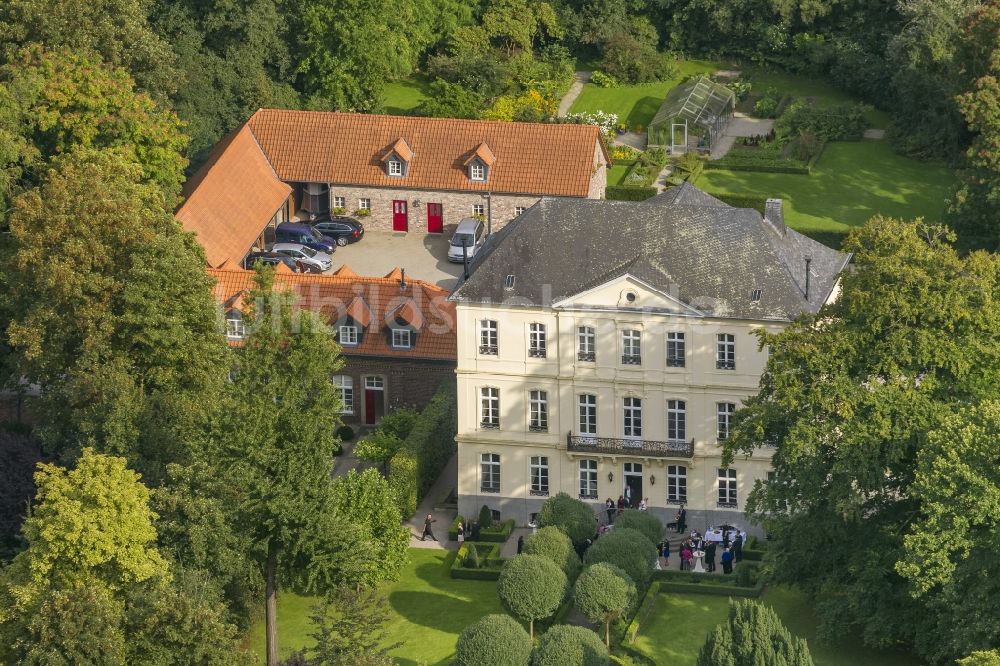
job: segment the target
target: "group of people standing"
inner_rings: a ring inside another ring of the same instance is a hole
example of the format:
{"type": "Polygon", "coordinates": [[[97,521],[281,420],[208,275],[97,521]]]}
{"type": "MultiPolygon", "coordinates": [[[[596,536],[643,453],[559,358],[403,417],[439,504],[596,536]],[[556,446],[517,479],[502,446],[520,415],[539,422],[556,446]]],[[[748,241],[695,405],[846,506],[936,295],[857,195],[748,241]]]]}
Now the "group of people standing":
{"type": "Polygon", "coordinates": [[[612,524],[616,515],[620,515],[628,508],[635,508],[641,511],[646,511],[648,507],[648,498],[643,498],[637,503],[633,503],[630,498],[625,495],[620,495],[616,504],[609,496],[607,499],[605,505],[607,516],[607,524],[612,524]]]}
{"type": "MultiPolygon", "coordinates": [[[[716,572],[716,559],[720,545],[722,549],[721,562],[724,574],[732,574],[735,563],[742,561],[744,539],[742,533],[738,532],[733,540],[730,540],[728,531],[724,534],[722,543],[706,540],[698,531],[693,531],[689,537],[682,543],[679,550],[680,564],[680,571],[693,570],[694,553],[699,551],[704,552],[704,567],[706,572],[716,572]]],[[[669,568],[669,559],[671,554],[669,541],[664,540],[657,544],[657,553],[661,561],[661,568],[669,568]]]]}

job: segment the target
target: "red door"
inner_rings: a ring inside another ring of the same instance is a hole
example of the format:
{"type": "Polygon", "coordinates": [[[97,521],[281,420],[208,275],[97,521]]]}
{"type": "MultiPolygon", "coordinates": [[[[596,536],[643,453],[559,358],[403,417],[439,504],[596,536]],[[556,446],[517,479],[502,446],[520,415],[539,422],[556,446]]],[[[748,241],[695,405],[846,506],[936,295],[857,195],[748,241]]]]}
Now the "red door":
{"type": "Polygon", "coordinates": [[[393,231],[402,232],[408,231],[408,226],[407,203],[405,200],[393,200],[393,231]]]}
{"type": "Polygon", "coordinates": [[[427,233],[443,233],[443,215],[442,204],[438,203],[427,203],[427,233]]]}
{"type": "Polygon", "coordinates": [[[369,389],[365,391],[365,423],[368,425],[374,425],[376,422],[376,403],[377,391],[369,389]]]}

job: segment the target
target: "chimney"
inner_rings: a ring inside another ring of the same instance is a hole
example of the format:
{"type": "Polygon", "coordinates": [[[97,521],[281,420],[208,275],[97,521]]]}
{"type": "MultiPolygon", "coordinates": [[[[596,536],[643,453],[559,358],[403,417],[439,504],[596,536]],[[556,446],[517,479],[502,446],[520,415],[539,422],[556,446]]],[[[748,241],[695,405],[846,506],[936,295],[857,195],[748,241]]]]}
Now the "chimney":
{"type": "Polygon", "coordinates": [[[783,199],[769,198],[765,203],[764,219],[768,222],[777,233],[782,236],[786,235],[787,229],[784,222],[783,211],[783,199]]]}
{"type": "Polygon", "coordinates": [[[405,268],[401,268],[400,286],[400,290],[404,292],[407,287],[405,276],[405,268]]]}
{"type": "Polygon", "coordinates": [[[808,302],[809,297],[810,285],[810,266],[812,260],[810,256],[805,256],[805,298],[808,302]]]}

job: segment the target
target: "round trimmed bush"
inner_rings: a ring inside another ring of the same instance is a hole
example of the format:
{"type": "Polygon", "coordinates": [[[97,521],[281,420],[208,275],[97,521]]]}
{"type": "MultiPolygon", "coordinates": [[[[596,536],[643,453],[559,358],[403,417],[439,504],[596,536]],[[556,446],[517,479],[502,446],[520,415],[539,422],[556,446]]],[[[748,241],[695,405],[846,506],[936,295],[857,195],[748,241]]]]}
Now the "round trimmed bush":
{"type": "Polygon", "coordinates": [[[355,435],[355,431],[351,426],[347,425],[341,425],[336,431],[336,437],[342,441],[342,442],[346,442],[354,439],[355,435]]]}
{"type": "Polygon", "coordinates": [[[656,544],[663,535],[664,531],[663,523],[654,515],[646,511],[641,511],[633,509],[629,509],[624,511],[622,515],[618,516],[615,521],[615,529],[624,528],[636,529],[645,535],[652,543],[656,544]]]}
{"type": "Polygon", "coordinates": [[[610,646],[610,623],[625,614],[636,601],[636,588],[634,582],[621,568],[606,562],[600,562],[585,569],[576,582],[573,593],[574,604],[579,611],[594,623],[604,623],[605,634],[604,639],[606,645],[610,646]]]}
{"type": "Polygon", "coordinates": [[[540,555],[549,559],[562,569],[568,578],[574,577],[580,566],[580,560],[569,537],[556,527],[551,526],[540,529],[525,540],[523,554],[540,555]]]}
{"type": "Polygon", "coordinates": [[[610,663],[609,652],[596,633],[584,627],[567,625],[556,625],[547,631],[540,639],[531,661],[532,666],[606,666],[610,663]]]}
{"type": "Polygon", "coordinates": [[[523,666],[528,663],[532,649],[532,642],[530,636],[517,621],[507,615],[493,614],[485,616],[477,622],[466,627],[459,636],[456,647],[455,666],[523,666]]]}
{"type": "Polygon", "coordinates": [[[636,529],[615,527],[612,531],[599,538],[587,551],[583,563],[588,566],[602,562],[612,564],[623,570],[632,580],[640,592],[648,586],[656,559],[655,545],[643,534],[636,529]]]}
{"type": "Polygon", "coordinates": [[[561,492],[545,501],[539,513],[537,521],[539,527],[553,526],[558,528],[570,538],[575,546],[581,546],[596,533],[596,517],[590,506],[579,500],[572,498],[567,494],[561,492]]]}
{"type": "Polygon", "coordinates": [[[502,567],[497,584],[497,593],[505,606],[514,616],[529,622],[529,634],[533,639],[533,624],[535,620],[550,617],[566,597],[568,585],[567,578],[561,569],[549,559],[540,555],[526,555],[522,554],[511,559],[502,567]]]}

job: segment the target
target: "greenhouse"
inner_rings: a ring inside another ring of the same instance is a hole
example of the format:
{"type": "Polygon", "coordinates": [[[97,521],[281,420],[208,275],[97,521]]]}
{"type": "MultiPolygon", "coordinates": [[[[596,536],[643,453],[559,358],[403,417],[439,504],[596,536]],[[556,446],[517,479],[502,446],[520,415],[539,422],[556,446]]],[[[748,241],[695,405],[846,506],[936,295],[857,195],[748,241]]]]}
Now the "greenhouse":
{"type": "Polygon", "coordinates": [[[672,154],[685,152],[690,149],[708,151],[716,140],[723,134],[734,112],[735,94],[728,88],[706,77],[701,76],[680,85],[669,92],[649,126],[647,132],[648,145],[668,148],[672,154]]]}

